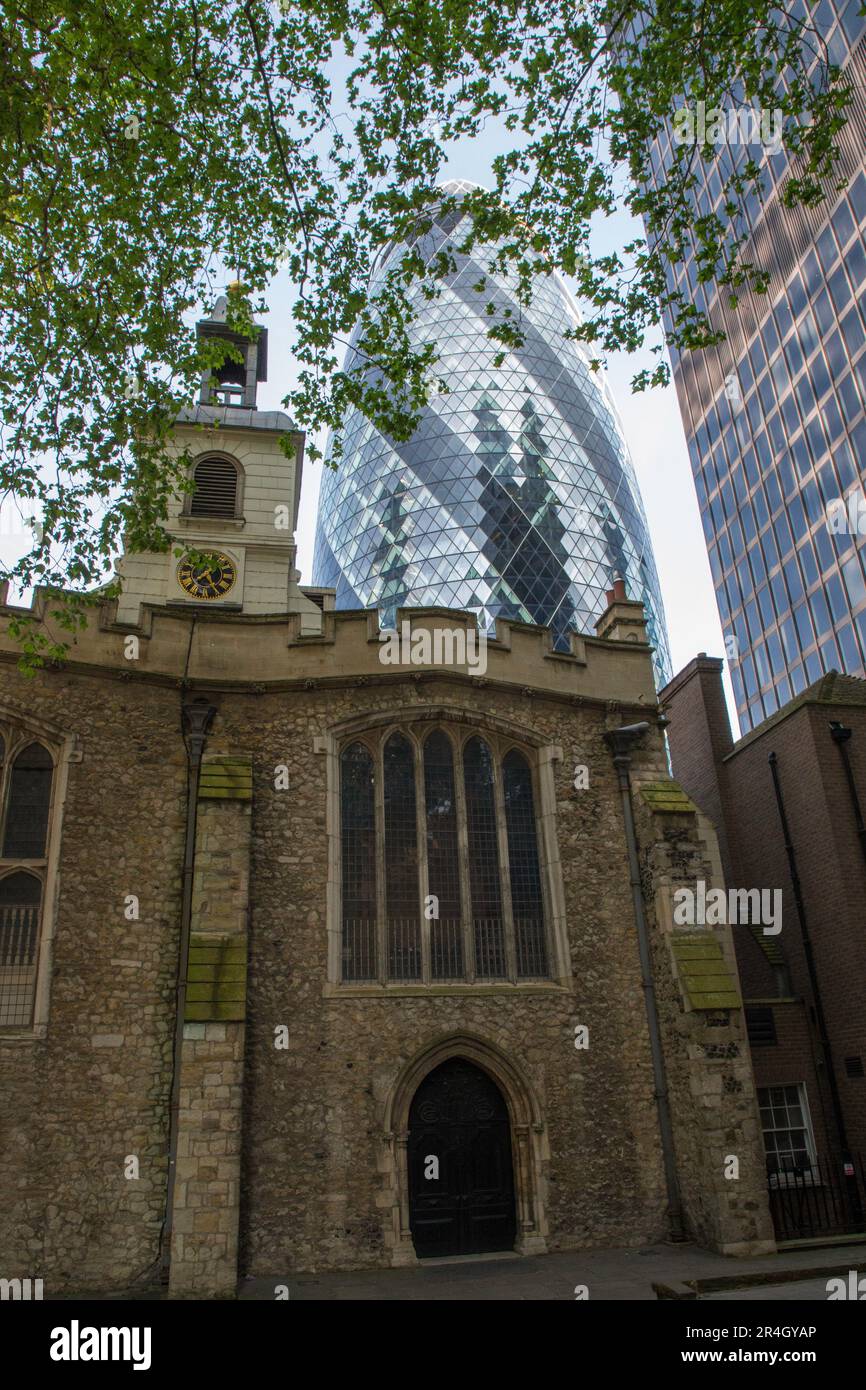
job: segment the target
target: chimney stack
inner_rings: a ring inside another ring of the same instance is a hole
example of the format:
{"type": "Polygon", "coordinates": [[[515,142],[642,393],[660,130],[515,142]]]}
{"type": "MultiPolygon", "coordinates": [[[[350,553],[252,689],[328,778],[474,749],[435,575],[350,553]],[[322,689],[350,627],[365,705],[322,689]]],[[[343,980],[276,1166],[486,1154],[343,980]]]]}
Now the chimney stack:
{"type": "Polygon", "coordinates": [[[646,643],[646,620],[642,601],[628,599],[625,581],[621,575],[617,573],[613,576],[613,587],[606,592],[607,608],[595,624],[597,636],[605,640],[627,641],[631,643],[646,643]]]}

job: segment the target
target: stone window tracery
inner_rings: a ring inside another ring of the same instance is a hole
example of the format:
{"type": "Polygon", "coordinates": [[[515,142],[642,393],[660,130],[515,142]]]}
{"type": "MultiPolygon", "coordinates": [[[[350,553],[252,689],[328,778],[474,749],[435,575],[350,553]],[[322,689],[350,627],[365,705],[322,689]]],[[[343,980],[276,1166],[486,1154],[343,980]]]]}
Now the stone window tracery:
{"type": "Polygon", "coordinates": [[[432,727],[383,728],[349,737],[339,750],[339,799],[341,888],[339,979],[344,983],[424,985],[536,981],[550,979],[549,922],[540,854],[534,757],[504,737],[438,724],[432,727]]]}

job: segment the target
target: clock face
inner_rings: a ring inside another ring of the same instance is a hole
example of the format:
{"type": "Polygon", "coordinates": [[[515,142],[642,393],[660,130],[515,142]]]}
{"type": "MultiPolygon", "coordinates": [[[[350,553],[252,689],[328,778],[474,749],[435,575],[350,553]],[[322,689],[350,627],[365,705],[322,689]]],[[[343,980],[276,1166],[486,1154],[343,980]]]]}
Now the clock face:
{"type": "Polygon", "coordinates": [[[217,552],[206,556],[206,563],[194,565],[187,559],[181,561],[177,570],[177,579],[180,586],[190,597],[199,600],[212,600],[224,597],[234,586],[237,576],[237,571],[234,562],[224,554],[217,552]]]}

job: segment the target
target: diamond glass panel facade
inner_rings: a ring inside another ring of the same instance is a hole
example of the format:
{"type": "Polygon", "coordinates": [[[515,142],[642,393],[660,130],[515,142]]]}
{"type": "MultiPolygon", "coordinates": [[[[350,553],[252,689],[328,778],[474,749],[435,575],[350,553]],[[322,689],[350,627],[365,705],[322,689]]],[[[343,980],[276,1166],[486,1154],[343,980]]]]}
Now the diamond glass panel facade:
{"type": "MultiPolygon", "coordinates": [[[[558,647],[567,649],[570,631],[593,632],[615,572],[625,579],[629,595],[644,601],[659,683],[668,679],[670,664],[659,585],[638,487],[617,415],[603,378],[591,370],[582,347],[563,336],[578,314],[560,279],[537,277],[531,306],[519,306],[512,284],[502,275],[490,276],[485,250],[476,248],[471,257],[455,255],[456,269],[433,302],[417,297],[418,314],[412,329],[416,342],[437,341],[437,373],[450,388],[425,407],[414,437],[404,445],[388,439],[355,411],[345,421],[344,454],[336,470],[325,470],[321,488],[313,583],[335,588],[337,608],[378,608],[383,626],[393,627],[398,606],[442,606],[474,611],[489,632],[497,617],[551,626],[558,647]],[[494,365],[499,346],[487,337],[490,302],[499,316],[509,308],[524,334],[524,344],[494,365]],[[472,288],[486,276],[485,292],[472,288]]],[[[435,223],[420,245],[428,258],[461,234],[435,223]]],[[[459,182],[443,185],[453,195],[470,187],[459,182]]],[[[401,250],[394,246],[383,258],[382,271],[401,250]]]]}
{"type": "MultiPolygon", "coordinates": [[[[750,236],[741,254],[772,272],[768,295],[741,292],[735,309],[711,282],[699,283],[694,255],[673,269],[668,281],[708,314],[713,327],[723,327],[727,342],[701,352],[671,355],[741,726],[745,733],[830,669],[866,676],[866,536],[828,527],[826,506],[863,488],[866,480],[866,184],[863,165],[866,146],[866,18],[858,14],[861,0],[823,0],[807,12],[826,46],[829,61],[842,67],[855,89],[848,125],[839,137],[844,192],[832,189],[820,208],[785,210],[778,195],[790,169],[787,152],[731,139],[731,114],[715,160],[694,162],[703,182],[695,198],[699,212],[721,209],[724,180],[751,156],[762,166],[762,189],[743,198],[738,223],[750,236]]],[[[670,129],[654,144],[651,159],[657,177],[673,158],[670,129]]],[[[788,12],[792,20],[804,19],[808,8],[796,0],[788,12]]]]}

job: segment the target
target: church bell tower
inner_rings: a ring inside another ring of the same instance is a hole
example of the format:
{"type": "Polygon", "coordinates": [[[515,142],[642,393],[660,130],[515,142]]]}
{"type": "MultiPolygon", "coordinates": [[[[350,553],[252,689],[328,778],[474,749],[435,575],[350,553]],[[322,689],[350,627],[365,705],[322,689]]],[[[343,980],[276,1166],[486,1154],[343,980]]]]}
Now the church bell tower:
{"type": "Polygon", "coordinates": [[[198,338],[218,340],[239,350],[241,361],[227,353],[220,367],[203,371],[198,404],[178,415],[170,448],[176,456],[189,449],[192,490],[176,495],[164,524],[171,543],[168,553],[125,554],[118,567],[123,584],[116,617],[121,622],[138,624],[141,603],[218,609],[245,614],[302,613],[301,631],[318,631],[321,623],[321,599],[315,602],[299,589],[295,539],[303,463],[304,435],[284,412],[259,410],[256,389],[267,377],[267,329],[261,328],[249,338],[227,324],[227,299],[219,298],[212,316],[197,323],[198,338]],[[286,436],[293,444],[287,455],[279,443],[286,436]]]}

